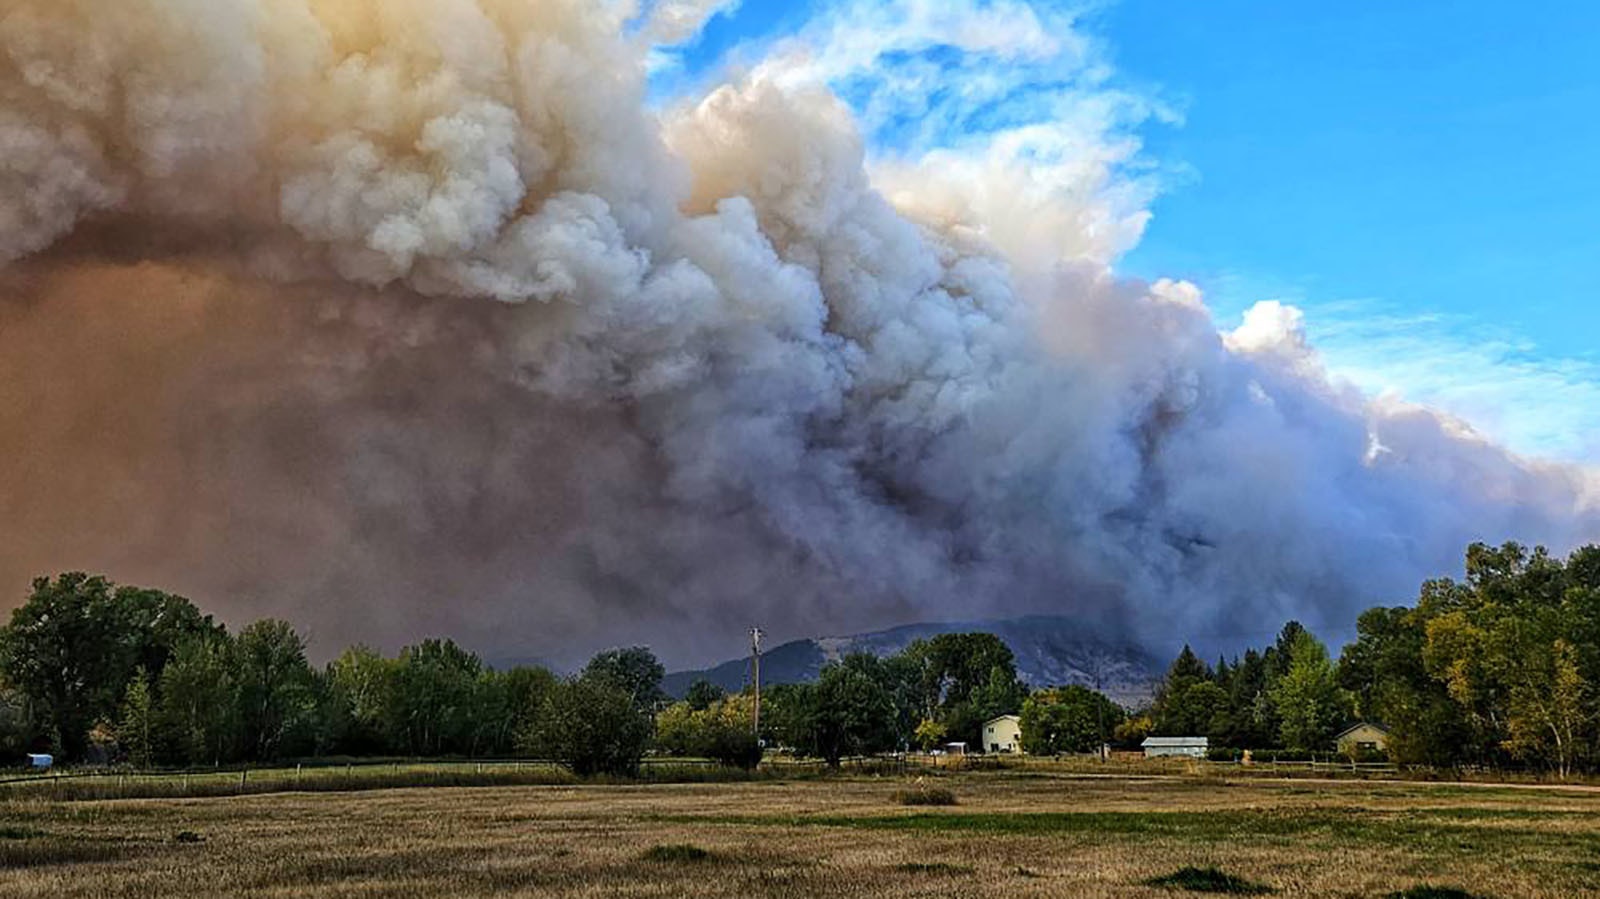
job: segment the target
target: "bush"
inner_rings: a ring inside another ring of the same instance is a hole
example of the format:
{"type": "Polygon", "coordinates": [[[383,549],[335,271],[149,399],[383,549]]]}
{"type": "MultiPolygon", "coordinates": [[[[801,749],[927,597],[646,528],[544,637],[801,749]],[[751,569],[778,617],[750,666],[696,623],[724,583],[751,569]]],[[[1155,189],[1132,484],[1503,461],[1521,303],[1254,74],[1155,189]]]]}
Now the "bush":
{"type": "Polygon", "coordinates": [[[706,862],[713,858],[712,853],[705,849],[689,844],[654,845],[644,853],[643,858],[648,862],[677,864],[706,862]]]}
{"type": "Polygon", "coordinates": [[[636,776],[651,732],[651,719],[637,707],[630,695],[602,679],[581,677],[560,684],[552,690],[531,729],[519,737],[519,750],[534,755],[543,754],[565,765],[579,776],[603,775],[636,776]]]}
{"type": "Polygon", "coordinates": [[[909,806],[953,806],[957,804],[957,799],[954,793],[946,788],[920,785],[912,788],[898,791],[894,794],[895,801],[902,805],[909,806]]]}
{"type": "Polygon", "coordinates": [[[657,719],[657,741],[661,748],[674,755],[710,758],[724,765],[749,770],[756,768],[763,758],[763,749],[753,730],[753,699],[742,694],[712,702],[707,708],[697,710],[688,702],[677,703],[662,712],[657,719]]]}
{"type": "Polygon", "coordinates": [[[1458,888],[1446,887],[1420,886],[1389,894],[1385,899],[1479,899],[1476,896],[1458,888]]]}

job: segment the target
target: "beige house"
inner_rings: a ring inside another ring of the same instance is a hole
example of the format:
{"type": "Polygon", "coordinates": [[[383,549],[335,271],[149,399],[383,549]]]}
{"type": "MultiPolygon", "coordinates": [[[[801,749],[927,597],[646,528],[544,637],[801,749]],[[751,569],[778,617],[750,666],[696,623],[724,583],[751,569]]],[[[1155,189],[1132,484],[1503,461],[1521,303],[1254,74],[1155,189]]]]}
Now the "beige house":
{"type": "Polygon", "coordinates": [[[1339,752],[1344,755],[1353,756],[1369,752],[1386,752],[1390,733],[1382,726],[1362,721],[1336,736],[1335,741],[1339,752]]]}
{"type": "Polygon", "coordinates": [[[1021,753],[1022,749],[1020,718],[1015,715],[1003,715],[986,722],[983,727],[982,749],[991,753],[1021,753]]]}

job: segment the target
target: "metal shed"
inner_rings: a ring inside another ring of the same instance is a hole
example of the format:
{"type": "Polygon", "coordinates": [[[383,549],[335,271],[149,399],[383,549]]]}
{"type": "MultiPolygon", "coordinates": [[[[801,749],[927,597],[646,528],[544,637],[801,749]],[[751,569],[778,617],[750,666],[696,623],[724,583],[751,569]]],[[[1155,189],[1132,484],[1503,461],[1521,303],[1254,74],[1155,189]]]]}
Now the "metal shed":
{"type": "Polygon", "coordinates": [[[1207,737],[1150,737],[1142,742],[1145,758],[1174,757],[1186,757],[1202,759],[1208,755],[1209,741],[1207,737]]]}

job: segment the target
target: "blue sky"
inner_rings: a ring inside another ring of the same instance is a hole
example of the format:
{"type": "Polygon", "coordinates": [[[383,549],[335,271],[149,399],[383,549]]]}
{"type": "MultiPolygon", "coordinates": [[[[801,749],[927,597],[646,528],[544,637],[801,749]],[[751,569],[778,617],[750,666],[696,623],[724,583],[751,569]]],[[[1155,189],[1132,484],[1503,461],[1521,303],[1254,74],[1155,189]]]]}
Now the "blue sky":
{"type": "MultiPolygon", "coordinates": [[[[1475,0],[1322,4],[1225,1],[1119,0],[1092,13],[1082,25],[1113,69],[1111,83],[1177,110],[1182,122],[1148,121],[1136,130],[1163,183],[1146,236],[1118,265],[1126,275],[1187,278],[1201,285],[1224,328],[1257,300],[1282,299],[1305,307],[1312,338],[1336,371],[1373,392],[1388,390],[1455,412],[1521,452],[1600,463],[1600,291],[1595,276],[1600,240],[1600,3],[1554,0],[1519,9],[1475,0]]],[[[711,70],[731,50],[800,29],[821,4],[745,0],[733,14],[714,18],[685,57],[687,74],[711,70]]]]}

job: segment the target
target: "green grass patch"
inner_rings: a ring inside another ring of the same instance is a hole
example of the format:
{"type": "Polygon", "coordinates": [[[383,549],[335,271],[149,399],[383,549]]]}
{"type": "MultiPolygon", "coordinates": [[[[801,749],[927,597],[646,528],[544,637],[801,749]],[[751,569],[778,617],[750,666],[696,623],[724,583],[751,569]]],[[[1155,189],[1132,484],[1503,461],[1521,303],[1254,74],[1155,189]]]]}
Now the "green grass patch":
{"type": "Polygon", "coordinates": [[[1169,840],[1203,846],[1222,844],[1280,845],[1318,844],[1360,848],[1411,849],[1444,858],[1525,852],[1581,858],[1600,858],[1600,832],[1591,829],[1541,828],[1538,820],[1512,812],[1499,821],[1491,814],[1475,814],[1456,819],[1425,813],[1325,807],[1310,809],[1245,809],[1198,811],[992,813],[927,811],[902,814],[855,815],[653,816],[652,820],[676,823],[787,827],[838,827],[864,830],[924,833],[978,833],[1002,837],[1025,836],[1072,836],[1081,841],[1111,844],[1132,838],[1169,840]]]}
{"type": "Polygon", "coordinates": [[[703,848],[688,844],[654,845],[643,854],[644,860],[655,863],[672,864],[690,864],[711,861],[714,857],[711,852],[703,848]]]}
{"type": "Polygon", "coordinates": [[[1275,892],[1272,887],[1252,882],[1225,872],[1217,868],[1185,867],[1169,875],[1145,881],[1148,886],[1192,892],[1243,895],[1261,895],[1275,892]]]}
{"type": "Polygon", "coordinates": [[[10,825],[0,827],[0,840],[8,840],[15,841],[35,839],[47,836],[46,832],[30,827],[10,825]]]}
{"type": "Polygon", "coordinates": [[[952,876],[959,875],[969,875],[975,872],[975,868],[967,865],[958,865],[942,862],[934,862],[932,863],[905,863],[897,866],[897,870],[905,873],[952,876]]]}

